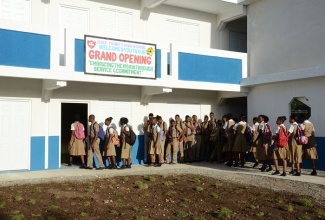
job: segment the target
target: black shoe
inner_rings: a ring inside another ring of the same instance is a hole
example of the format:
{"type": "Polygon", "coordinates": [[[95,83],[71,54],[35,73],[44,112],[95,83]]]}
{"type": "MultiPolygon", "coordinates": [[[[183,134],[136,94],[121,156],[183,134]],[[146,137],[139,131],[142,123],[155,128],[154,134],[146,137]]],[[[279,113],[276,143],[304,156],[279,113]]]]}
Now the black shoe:
{"type": "Polygon", "coordinates": [[[160,163],[156,164],[155,163],[155,167],[161,167],[163,165],[160,163]]]}
{"type": "Polygon", "coordinates": [[[235,167],[239,167],[239,163],[235,163],[234,166],[235,167]]]}
{"type": "Polygon", "coordinates": [[[273,170],[273,169],[270,165],[269,168],[265,171],[268,172],[273,170]]]}
{"type": "Polygon", "coordinates": [[[281,173],[277,170],[273,173],[271,174],[273,175],[277,175],[281,173]]]}
{"type": "Polygon", "coordinates": [[[311,174],[310,172],[310,175],[317,176],[317,174],[316,170],[313,170],[311,174]]]}
{"type": "Polygon", "coordinates": [[[232,162],[228,162],[226,165],[229,167],[230,167],[234,164],[232,162]]]}
{"type": "Polygon", "coordinates": [[[88,167],[88,165],[85,169],[93,170],[92,169],[94,168],[92,167],[88,167]]]}
{"type": "Polygon", "coordinates": [[[255,164],[254,162],[253,168],[257,167],[259,164],[257,161],[255,164]]]}
{"type": "Polygon", "coordinates": [[[301,173],[299,172],[295,172],[297,173],[293,174],[293,176],[301,176],[301,173]]]}
{"type": "Polygon", "coordinates": [[[291,175],[295,175],[295,171],[293,170],[288,173],[291,175]]]}
{"type": "Polygon", "coordinates": [[[155,164],[152,163],[148,164],[148,167],[153,167],[154,165],[155,164]]]}
{"type": "Polygon", "coordinates": [[[127,167],[125,168],[129,168],[130,170],[131,166],[130,164],[125,166],[127,167]]]}
{"type": "Polygon", "coordinates": [[[264,165],[258,170],[261,170],[261,172],[265,172],[266,168],[266,165],[264,165]]]}
{"type": "Polygon", "coordinates": [[[117,169],[117,166],[115,165],[110,169],[117,169]]]}
{"type": "Polygon", "coordinates": [[[119,168],[121,169],[125,169],[126,167],[127,166],[123,165],[119,168]]]}
{"type": "Polygon", "coordinates": [[[72,162],[70,162],[69,161],[68,166],[72,166],[72,162]]]}
{"type": "Polygon", "coordinates": [[[286,172],[284,172],[279,176],[286,176],[286,172]]]}
{"type": "Polygon", "coordinates": [[[96,170],[104,170],[106,168],[104,167],[98,167],[100,168],[96,168],[96,170]]]}
{"type": "Polygon", "coordinates": [[[84,164],[80,166],[79,169],[87,169],[87,165],[86,167],[84,164]]]}

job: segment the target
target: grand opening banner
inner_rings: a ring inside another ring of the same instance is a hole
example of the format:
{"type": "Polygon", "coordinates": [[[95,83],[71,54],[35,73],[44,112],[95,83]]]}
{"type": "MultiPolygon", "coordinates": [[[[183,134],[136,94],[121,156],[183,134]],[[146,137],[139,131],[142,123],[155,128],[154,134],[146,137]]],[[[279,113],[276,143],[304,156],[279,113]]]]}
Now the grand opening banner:
{"type": "Polygon", "coordinates": [[[115,39],[103,38],[92,36],[85,36],[85,74],[98,74],[103,75],[118,76],[142,78],[147,78],[156,79],[156,45],[152,44],[138,43],[140,42],[123,41],[115,39]]]}

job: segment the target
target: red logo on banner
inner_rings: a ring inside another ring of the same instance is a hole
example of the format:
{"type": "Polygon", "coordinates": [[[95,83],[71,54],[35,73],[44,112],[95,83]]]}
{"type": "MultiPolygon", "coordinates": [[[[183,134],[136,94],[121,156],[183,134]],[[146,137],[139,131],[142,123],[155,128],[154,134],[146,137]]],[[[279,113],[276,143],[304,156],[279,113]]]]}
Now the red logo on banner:
{"type": "Polygon", "coordinates": [[[88,40],[87,42],[88,46],[92,49],[96,46],[96,42],[92,40],[88,40]]]}

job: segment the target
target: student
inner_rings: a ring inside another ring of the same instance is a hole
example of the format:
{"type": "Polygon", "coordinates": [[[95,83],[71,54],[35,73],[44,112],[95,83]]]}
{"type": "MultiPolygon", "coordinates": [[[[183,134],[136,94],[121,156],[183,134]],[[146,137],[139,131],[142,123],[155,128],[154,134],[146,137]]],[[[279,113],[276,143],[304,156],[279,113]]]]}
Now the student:
{"type": "Polygon", "coordinates": [[[315,160],[319,159],[318,158],[317,150],[316,148],[317,144],[316,142],[314,125],[308,120],[310,118],[306,115],[304,115],[302,116],[303,120],[304,120],[302,125],[301,126],[304,131],[305,135],[308,139],[308,143],[307,145],[303,145],[303,159],[308,160],[310,160],[312,167],[313,171],[309,174],[315,176],[317,175],[315,160]]]}
{"type": "Polygon", "coordinates": [[[271,175],[277,175],[281,173],[279,171],[278,160],[282,160],[283,166],[283,172],[280,176],[286,176],[287,162],[288,141],[287,130],[284,124],[283,124],[286,120],[286,116],[279,116],[276,122],[278,126],[276,130],[275,144],[271,157],[273,159],[276,171],[271,175]]]}
{"type": "Polygon", "coordinates": [[[258,141],[257,139],[259,132],[258,126],[259,128],[258,118],[256,117],[254,117],[253,120],[252,133],[253,131],[253,138],[252,142],[251,151],[253,155],[255,162],[253,166],[253,168],[257,167],[259,165],[256,153],[257,151],[258,141]]]}
{"type": "Polygon", "coordinates": [[[288,132],[289,134],[289,160],[291,164],[292,168],[291,172],[289,173],[295,176],[301,176],[301,170],[300,165],[302,162],[302,145],[298,145],[296,140],[295,137],[297,134],[299,124],[296,122],[295,115],[291,115],[290,117],[290,121],[291,125],[288,132]],[[298,172],[295,172],[295,168],[296,170],[298,172]]]}
{"type": "Polygon", "coordinates": [[[151,137],[151,141],[149,151],[150,158],[151,164],[150,162],[149,166],[153,166],[153,165],[157,167],[161,167],[162,163],[161,165],[162,158],[161,160],[161,153],[162,153],[160,141],[160,128],[157,123],[157,119],[155,116],[152,120],[151,137]],[[158,162],[159,163],[155,164],[155,158],[156,154],[158,157],[158,162]]]}
{"type": "Polygon", "coordinates": [[[184,163],[184,148],[183,144],[184,142],[185,126],[183,122],[181,120],[179,115],[177,115],[179,114],[175,115],[176,126],[178,130],[182,130],[182,132],[178,138],[179,145],[180,157],[180,163],[184,163]]]}
{"type": "Polygon", "coordinates": [[[216,144],[214,140],[216,139],[215,136],[217,133],[216,126],[217,128],[217,122],[214,116],[214,113],[212,112],[210,112],[210,118],[208,127],[209,131],[209,138],[208,151],[208,155],[206,161],[206,162],[210,161],[211,163],[210,159],[213,152],[214,147],[215,149],[215,144],[216,144]]]}
{"type": "Polygon", "coordinates": [[[107,157],[109,164],[109,166],[105,168],[110,169],[117,169],[116,162],[116,151],[113,139],[114,138],[118,139],[117,134],[113,127],[110,127],[111,123],[111,122],[113,119],[114,118],[110,117],[105,120],[105,125],[107,126],[106,133],[106,140],[103,156],[107,157]]]}
{"type": "Polygon", "coordinates": [[[194,143],[193,150],[193,157],[196,162],[199,162],[200,160],[200,154],[202,139],[202,129],[201,125],[198,121],[198,119],[197,115],[193,115],[192,117],[193,125],[195,129],[194,143]]]}
{"type": "Polygon", "coordinates": [[[191,117],[188,115],[186,115],[185,120],[185,132],[184,136],[185,142],[184,151],[185,149],[185,161],[188,162],[192,163],[194,159],[193,157],[194,155],[193,151],[194,147],[194,143],[195,129],[191,121],[191,117]]]}
{"type": "MultiPolygon", "coordinates": [[[[145,140],[145,149],[148,150],[150,146],[151,136],[150,138],[151,132],[152,123],[153,113],[151,113],[148,115],[148,119],[144,126],[145,140]]],[[[149,160],[146,162],[150,163],[150,157],[149,160]]]]}
{"type": "Polygon", "coordinates": [[[162,117],[157,115],[158,126],[159,124],[161,135],[160,133],[161,147],[162,152],[161,156],[161,160],[163,160],[159,163],[164,163],[165,146],[166,139],[167,127],[167,123],[164,121],[163,121],[162,117]]]}
{"type": "Polygon", "coordinates": [[[235,137],[235,140],[234,145],[232,151],[234,152],[235,156],[235,162],[234,167],[238,167],[239,165],[239,157],[241,162],[241,167],[244,167],[245,159],[246,152],[247,152],[249,147],[246,138],[245,131],[247,126],[248,126],[246,122],[246,116],[241,116],[241,121],[235,124],[233,128],[235,137]]]}
{"type": "Polygon", "coordinates": [[[105,169],[100,151],[99,145],[100,143],[100,139],[98,136],[99,128],[100,130],[99,125],[95,120],[95,116],[93,114],[89,116],[89,122],[91,123],[90,130],[90,137],[89,135],[90,142],[90,146],[88,150],[88,154],[87,169],[93,169],[93,153],[95,153],[95,154],[100,166],[99,168],[96,168],[96,170],[101,170],[105,169]]]}
{"type": "Polygon", "coordinates": [[[126,136],[130,136],[130,129],[128,125],[128,119],[124,117],[120,118],[121,133],[121,139],[122,143],[121,148],[122,146],[121,158],[123,162],[123,164],[120,168],[120,169],[131,168],[131,163],[130,158],[131,160],[131,146],[126,141],[126,136]]]}
{"type": "Polygon", "coordinates": [[[201,123],[202,133],[202,140],[200,154],[200,161],[208,160],[208,148],[210,135],[209,128],[209,118],[206,114],[204,117],[204,121],[201,123]]]}
{"type": "Polygon", "coordinates": [[[170,126],[167,133],[168,139],[168,145],[167,145],[165,161],[168,162],[170,159],[171,147],[172,149],[172,162],[169,163],[172,164],[177,164],[177,157],[179,142],[178,138],[181,134],[182,135],[183,130],[176,126],[176,121],[172,119],[171,118],[170,125],[170,126]]]}
{"type": "Polygon", "coordinates": [[[215,161],[219,162],[217,163],[222,163],[222,137],[222,122],[223,121],[219,120],[215,123],[217,124],[210,136],[210,142],[214,143],[213,144],[213,149],[212,153],[210,157],[210,163],[212,163],[215,161]]]}
{"type": "Polygon", "coordinates": [[[271,144],[272,140],[272,134],[271,129],[267,122],[269,121],[269,118],[265,115],[260,115],[258,116],[259,126],[259,132],[258,136],[255,141],[255,144],[258,143],[257,148],[257,158],[259,162],[263,163],[263,165],[261,169],[259,169],[263,172],[268,172],[272,170],[272,168],[270,160],[270,155],[269,148],[271,144]],[[266,170],[268,164],[269,168],[267,169],[266,170]]]}
{"type": "Polygon", "coordinates": [[[227,166],[231,167],[233,164],[233,155],[232,151],[234,143],[235,135],[234,137],[234,132],[233,128],[235,124],[235,122],[233,119],[232,114],[228,113],[227,116],[227,120],[223,127],[224,133],[226,137],[226,143],[223,147],[223,152],[227,153],[227,155],[228,161],[227,166]]]}
{"type": "Polygon", "coordinates": [[[72,166],[72,157],[75,156],[80,156],[82,164],[80,167],[81,169],[86,168],[86,166],[84,160],[84,156],[86,155],[85,150],[85,132],[84,126],[81,122],[80,124],[80,116],[78,115],[76,115],[74,121],[75,122],[71,124],[71,136],[69,144],[69,154],[70,154],[69,166],[72,166]]]}

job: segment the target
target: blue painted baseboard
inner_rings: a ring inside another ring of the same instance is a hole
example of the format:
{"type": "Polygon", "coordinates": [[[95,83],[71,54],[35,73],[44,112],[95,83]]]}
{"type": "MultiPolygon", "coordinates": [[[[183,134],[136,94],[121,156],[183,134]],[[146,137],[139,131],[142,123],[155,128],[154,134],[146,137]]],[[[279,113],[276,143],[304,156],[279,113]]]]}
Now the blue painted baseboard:
{"type": "Polygon", "coordinates": [[[35,136],[31,138],[30,159],[30,169],[31,171],[40,170],[44,170],[45,168],[45,137],[43,136],[38,136],[40,137],[35,136]]]}
{"type": "Polygon", "coordinates": [[[48,139],[48,169],[58,169],[60,166],[60,152],[59,148],[60,148],[59,140],[59,136],[49,136],[48,139]]]}

